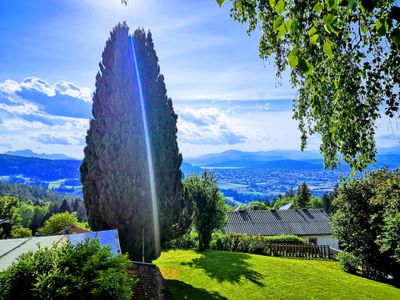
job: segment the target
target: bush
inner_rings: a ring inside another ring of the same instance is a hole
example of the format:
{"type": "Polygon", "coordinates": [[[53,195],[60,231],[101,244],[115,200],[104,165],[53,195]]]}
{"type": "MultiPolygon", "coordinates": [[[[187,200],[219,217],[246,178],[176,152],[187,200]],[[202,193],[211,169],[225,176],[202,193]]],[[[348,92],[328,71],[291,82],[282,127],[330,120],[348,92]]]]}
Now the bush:
{"type": "Polygon", "coordinates": [[[340,252],[339,254],[338,252],[337,258],[339,261],[344,271],[349,273],[354,274],[357,272],[357,267],[359,263],[359,259],[353,255],[349,253],[345,252],[340,252]]]}
{"type": "Polygon", "coordinates": [[[213,234],[211,245],[211,249],[229,251],[241,252],[258,254],[265,255],[270,255],[270,245],[273,243],[298,244],[305,244],[304,240],[294,235],[265,236],[253,236],[241,234],[226,234],[219,232],[213,234]]]}
{"type": "Polygon", "coordinates": [[[19,238],[30,237],[32,236],[32,232],[31,229],[22,227],[18,228],[16,228],[11,231],[11,237],[14,238],[19,238]]]}
{"type": "MultiPolygon", "coordinates": [[[[212,239],[210,243],[210,249],[228,251],[251,253],[265,255],[270,255],[270,245],[273,243],[298,244],[305,244],[306,242],[302,239],[294,235],[264,236],[253,236],[241,234],[226,234],[220,231],[212,233],[212,239]]],[[[164,244],[164,249],[198,249],[198,234],[194,231],[190,232],[177,239],[172,240],[164,244]]]]}
{"type": "Polygon", "coordinates": [[[126,299],[132,299],[132,289],[135,279],[129,276],[125,269],[131,266],[131,262],[126,255],[120,255],[110,254],[110,246],[102,247],[98,240],[88,239],[74,246],[69,241],[60,246],[51,249],[40,248],[35,252],[24,253],[7,269],[0,273],[0,299],[126,299]]]}
{"type": "Polygon", "coordinates": [[[178,238],[167,241],[163,246],[164,249],[198,249],[199,245],[199,241],[197,232],[196,231],[192,231],[186,234],[185,234],[178,238]]]}

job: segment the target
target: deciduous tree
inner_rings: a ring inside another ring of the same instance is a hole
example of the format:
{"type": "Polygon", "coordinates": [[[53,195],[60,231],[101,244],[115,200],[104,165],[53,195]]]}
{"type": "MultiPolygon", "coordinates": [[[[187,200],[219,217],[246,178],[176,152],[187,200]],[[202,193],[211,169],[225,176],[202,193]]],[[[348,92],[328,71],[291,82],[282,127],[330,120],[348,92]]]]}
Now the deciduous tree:
{"type": "Polygon", "coordinates": [[[199,236],[199,250],[209,249],[209,243],[211,240],[212,232],[216,229],[220,229],[224,224],[226,218],[226,214],[223,197],[217,186],[215,177],[213,172],[209,173],[204,169],[201,176],[195,174],[188,177],[183,181],[187,197],[193,204],[193,223],[199,236]]]}
{"type": "MultiPolygon", "coordinates": [[[[335,167],[340,157],[349,164],[354,171],[363,169],[374,161],[376,150],[374,137],[376,120],[384,113],[390,117],[398,117],[400,93],[400,3],[396,0],[375,1],[371,0],[232,0],[231,16],[237,21],[248,24],[248,33],[261,29],[259,53],[261,59],[274,58],[278,77],[288,68],[290,69],[290,80],[298,95],[294,103],[294,118],[299,121],[299,128],[302,134],[301,141],[301,149],[305,148],[309,135],[319,134],[323,140],[320,149],[325,159],[325,166],[335,167]]],[[[217,0],[220,5],[225,1],[217,0]]]]}

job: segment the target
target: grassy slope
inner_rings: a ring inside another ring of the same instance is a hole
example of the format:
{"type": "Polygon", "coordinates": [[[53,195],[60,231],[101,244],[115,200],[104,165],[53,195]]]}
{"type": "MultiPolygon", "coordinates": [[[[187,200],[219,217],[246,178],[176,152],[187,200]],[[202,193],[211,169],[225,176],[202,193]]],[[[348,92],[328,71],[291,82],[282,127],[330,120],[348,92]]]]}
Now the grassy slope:
{"type": "Polygon", "coordinates": [[[400,290],[392,286],[370,280],[343,272],[336,262],[291,259],[217,251],[207,251],[202,253],[190,250],[172,250],[163,253],[154,263],[159,266],[175,299],[264,299],[268,298],[279,299],[400,299],[400,290]]]}

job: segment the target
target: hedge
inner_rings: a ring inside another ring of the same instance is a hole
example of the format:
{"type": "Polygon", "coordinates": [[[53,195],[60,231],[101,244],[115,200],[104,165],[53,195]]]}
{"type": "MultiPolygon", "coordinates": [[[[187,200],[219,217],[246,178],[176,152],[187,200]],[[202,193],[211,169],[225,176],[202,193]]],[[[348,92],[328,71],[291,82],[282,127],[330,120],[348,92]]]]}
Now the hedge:
{"type": "MultiPolygon", "coordinates": [[[[274,243],[295,244],[307,244],[304,240],[294,235],[263,236],[254,236],[230,233],[231,234],[225,234],[220,232],[213,233],[210,245],[210,249],[228,251],[251,253],[265,255],[270,255],[270,245],[274,243]]],[[[198,236],[196,232],[192,231],[190,233],[186,234],[179,238],[170,241],[164,245],[164,249],[198,249],[198,236]]]]}

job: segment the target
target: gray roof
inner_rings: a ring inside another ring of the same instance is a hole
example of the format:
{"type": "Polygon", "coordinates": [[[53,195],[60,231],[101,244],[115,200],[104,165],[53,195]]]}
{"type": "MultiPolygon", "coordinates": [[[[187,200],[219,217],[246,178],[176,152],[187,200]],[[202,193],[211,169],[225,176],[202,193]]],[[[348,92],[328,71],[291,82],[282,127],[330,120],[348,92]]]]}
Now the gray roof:
{"type": "Polygon", "coordinates": [[[227,222],[224,229],[225,233],[236,233],[252,235],[278,235],[282,234],[305,235],[331,235],[332,233],[329,216],[321,209],[291,209],[287,210],[270,210],[238,211],[229,213],[227,222]]]}

